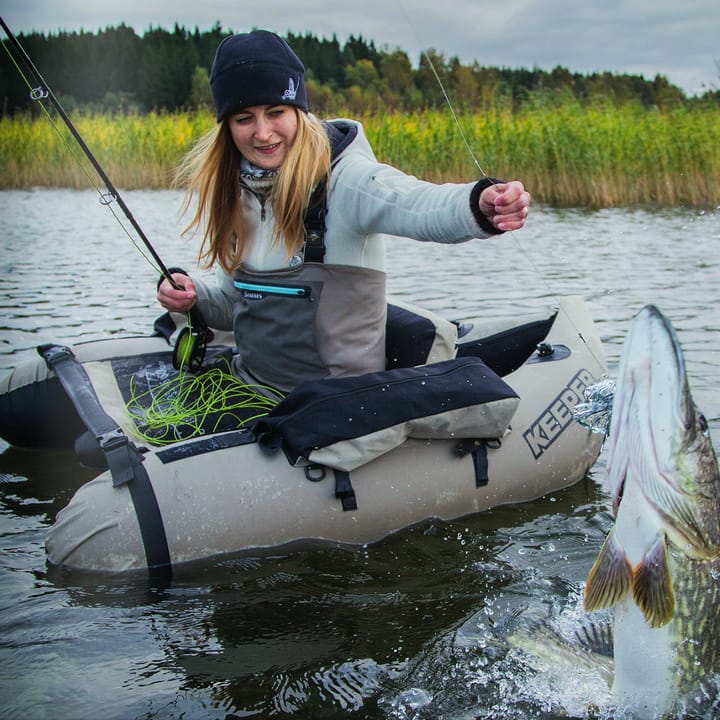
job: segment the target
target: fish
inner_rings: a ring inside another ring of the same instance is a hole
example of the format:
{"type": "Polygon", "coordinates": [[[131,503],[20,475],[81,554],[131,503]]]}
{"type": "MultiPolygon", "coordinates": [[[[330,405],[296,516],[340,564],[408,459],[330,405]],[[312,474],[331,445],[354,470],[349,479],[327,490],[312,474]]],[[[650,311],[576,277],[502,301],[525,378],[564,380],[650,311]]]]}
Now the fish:
{"type": "Polygon", "coordinates": [[[671,716],[720,717],[720,475],[707,421],[691,395],[682,348],[672,324],[655,305],[646,305],[635,315],[623,345],[614,390],[607,443],[607,479],[611,493],[614,522],[589,572],[584,589],[583,608],[589,612],[612,609],[614,674],[611,691],[614,704],[634,718],[661,718],[671,716]]]}

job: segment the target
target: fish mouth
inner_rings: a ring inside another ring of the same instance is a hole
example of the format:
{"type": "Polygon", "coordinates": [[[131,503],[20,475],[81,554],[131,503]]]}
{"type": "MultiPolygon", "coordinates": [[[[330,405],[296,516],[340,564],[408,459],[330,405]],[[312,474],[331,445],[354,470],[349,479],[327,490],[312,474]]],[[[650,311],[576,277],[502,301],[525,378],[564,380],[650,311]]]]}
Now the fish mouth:
{"type": "Polygon", "coordinates": [[[695,407],[689,390],[683,353],[674,328],[660,310],[653,305],[645,305],[635,317],[625,341],[618,371],[613,408],[608,461],[614,511],[618,510],[628,472],[633,475],[647,491],[648,498],[658,511],[665,510],[662,499],[678,491],[677,470],[677,457],[687,445],[688,435],[695,423],[695,407]],[[665,487],[665,492],[658,492],[658,481],[665,487]]]}
{"type": "Polygon", "coordinates": [[[647,429],[659,464],[673,457],[689,428],[693,427],[695,410],[689,390],[683,353],[676,333],[672,325],[655,305],[647,305],[635,316],[629,337],[629,345],[625,370],[633,387],[637,402],[648,408],[644,417],[650,422],[647,429]]]}
{"type": "MultiPolygon", "coordinates": [[[[689,391],[683,354],[674,328],[658,308],[653,305],[645,305],[635,317],[625,342],[619,368],[614,400],[613,415],[625,424],[631,420],[630,413],[641,425],[643,430],[641,440],[645,452],[651,451],[661,466],[663,458],[672,457],[677,449],[677,442],[694,422],[694,407],[689,391]]],[[[614,432],[616,438],[620,432],[614,432]]]]}

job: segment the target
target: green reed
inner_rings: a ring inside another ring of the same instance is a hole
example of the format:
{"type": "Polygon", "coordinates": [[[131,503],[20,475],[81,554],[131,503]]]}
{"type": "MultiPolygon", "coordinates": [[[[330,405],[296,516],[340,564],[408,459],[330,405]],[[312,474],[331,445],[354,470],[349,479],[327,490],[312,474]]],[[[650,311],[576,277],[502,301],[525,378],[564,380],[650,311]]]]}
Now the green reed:
{"type": "MultiPolygon", "coordinates": [[[[182,156],[202,134],[212,127],[213,119],[208,113],[199,111],[179,114],[117,115],[77,115],[72,117],[73,124],[107,175],[118,188],[169,188],[175,167],[182,156]]],[[[0,189],[41,186],[81,188],[92,186],[104,187],[90,163],[60,118],[42,115],[36,118],[26,115],[0,119],[0,189]]]]}
{"type": "MultiPolygon", "coordinates": [[[[536,200],[558,206],[606,207],[611,206],[664,205],[718,206],[720,199],[720,115],[716,108],[677,109],[663,112],[632,106],[583,107],[579,103],[567,101],[556,105],[528,105],[521,112],[497,111],[459,118],[462,131],[482,171],[495,178],[522,178],[536,200]]],[[[415,115],[387,115],[364,118],[366,129],[380,159],[429,179],[446,182],[480,174],[450,113],[434,112],[415,115]]]]}
{"type": "MultiPolygon", "coordinates": [[[[607,207],[612,206],[662,205],[718,206],[720,202],[720,114],[715,107],[680,107],[668,110],[648,110],[636,105],[583,105],[572,98],[561,100],[533,100],[517,112],[501,109],[469,115],[459,113],[459,122],[481,170],[466,147],[451,114],[445,110],[408,113],[370,113],[360,118],[379,159],[422,178],[438,182],[474,179],[484,173],[497,178],[522,178],[536,201],[559,206],[607,207]]],[[[78,130],[116,186],[123,188],[167,188],[180,158],[200,136],[215,124],[208,111],[186,113],[115,116],[74,116],[78,130]]],[[[60,120],[56,120],[57,131],[46,117],[19,116],[0,120],[0,188],[41,186],[88,187],[91,183],[83,169],[90,166],[60,120]]],[[[92,183],[98,183],[91,169],[92,183]]]]}

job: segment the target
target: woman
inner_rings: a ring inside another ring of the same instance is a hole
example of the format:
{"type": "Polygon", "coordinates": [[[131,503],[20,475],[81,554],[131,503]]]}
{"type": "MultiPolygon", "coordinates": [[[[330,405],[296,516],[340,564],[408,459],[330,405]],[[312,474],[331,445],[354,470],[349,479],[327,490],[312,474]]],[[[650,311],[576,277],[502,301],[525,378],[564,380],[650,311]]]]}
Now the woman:
{"type": "Polygon", "coordinates": [[[198,208],[188,230],[205,226],[200,258],[209,267],[217,263],[222,273],[215,288],[178,272],[172,275],[182,290],[163,280],[158,289],[158,301],[169,311],[184,312],[196,304],[209,326],[234,331],[238,351],[233,361],[233,373],[249,381],[266,383],[286,392],[302,380],[360,374],[385,369],[385,235],[403,236],[425,241],[456,243],[523,227],[531,198],[519,181],[502,183],[486,178],[476,183],[434,185],[377,162],[359,123],[343,119],[322,123],[308,112],[303,64],[284,40],[270,32],[259,30],[225,38],[218,46],[209,79],[219,125],[186,157],[177,178],[188,183],[188,200],[197,195],[198,208]]]}

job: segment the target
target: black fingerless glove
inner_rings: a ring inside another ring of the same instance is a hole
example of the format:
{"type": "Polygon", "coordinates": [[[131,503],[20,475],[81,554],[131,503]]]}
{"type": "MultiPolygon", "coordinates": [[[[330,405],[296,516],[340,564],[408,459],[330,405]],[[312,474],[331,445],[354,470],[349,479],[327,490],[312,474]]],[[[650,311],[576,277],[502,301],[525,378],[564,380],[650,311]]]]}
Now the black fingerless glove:
{"type": "Polygon", "coordinates": [[[501,234],[505,231],[500,230],[494,226],[492,222],[481,212],[479,204],[479,199],[482,192],[488,187],[504,182],[495,178],[485,177],[478,181],[471,191],[470,202],[471,210],[479,226],[486,232],[490,234],[501,234]]]}

